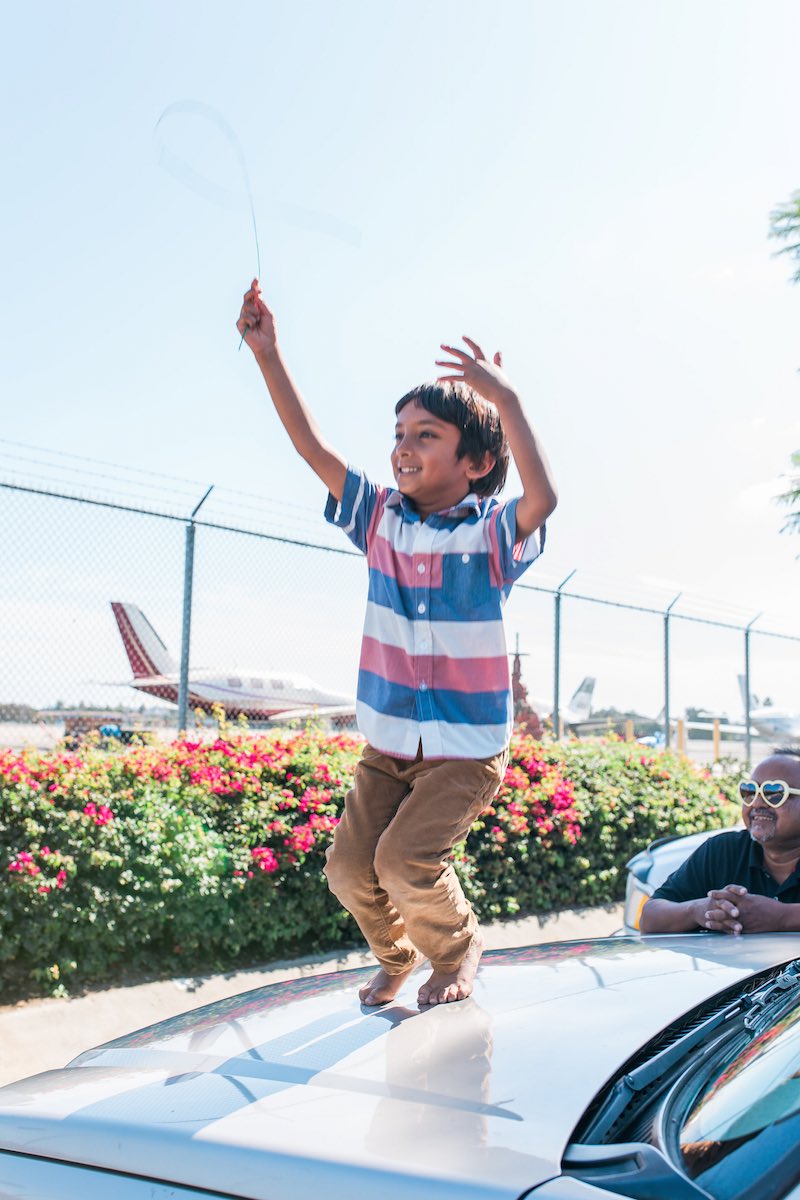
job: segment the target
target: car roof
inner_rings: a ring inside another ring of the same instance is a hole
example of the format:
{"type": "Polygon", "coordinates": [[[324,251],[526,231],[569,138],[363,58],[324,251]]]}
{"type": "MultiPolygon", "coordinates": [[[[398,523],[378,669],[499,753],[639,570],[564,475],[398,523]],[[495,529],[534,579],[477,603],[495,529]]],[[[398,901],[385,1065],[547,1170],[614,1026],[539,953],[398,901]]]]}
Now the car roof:
{"type": "Polygon", "coordinates": [[[0,1089],[0,1148],[262,1200],[292,1200],[324,1194],[327,1200],[412,1199],[507,1200],[555,1175],[573,1128],[594,1095],[641,1044],[698,1003],[757,972],[791,960],[797,949],[792,935],[750,935],[741,939],[700,934],[645,938],[611,938],[491,952],[484,957],[471,999],[419,1011],[414,1001],[420,976],[411,977],[392,1006],[365,1010],[355,992],[371,973],[363,969],[264,987],[170,1019],[82,1054],[67,1067],[0,1089]]]}

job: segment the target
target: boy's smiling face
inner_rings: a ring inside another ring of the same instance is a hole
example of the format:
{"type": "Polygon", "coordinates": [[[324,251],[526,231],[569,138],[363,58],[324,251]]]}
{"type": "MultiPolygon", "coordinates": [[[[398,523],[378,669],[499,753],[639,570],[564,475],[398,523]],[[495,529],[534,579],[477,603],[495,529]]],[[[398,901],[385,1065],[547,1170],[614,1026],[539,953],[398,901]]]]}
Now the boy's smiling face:
{"type": "Polygon", "coordinates": [[[423,520],[431,514],[454,506],[472,490],[473,482],[490,471],[495,459],[487,452],[479,463],[467,456],[456,457],[461,435],[459,428],[429,412],[414,400],[405,405],[398,415],[395,430],[395,445],[391,458],[394,475],[400,492],[412,499],[423,520]]]}

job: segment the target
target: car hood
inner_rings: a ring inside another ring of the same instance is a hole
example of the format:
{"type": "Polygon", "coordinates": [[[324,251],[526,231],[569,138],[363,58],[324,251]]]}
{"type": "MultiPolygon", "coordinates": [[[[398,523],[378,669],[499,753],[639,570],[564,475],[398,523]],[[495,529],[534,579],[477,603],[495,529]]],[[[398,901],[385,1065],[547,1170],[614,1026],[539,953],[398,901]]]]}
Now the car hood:
{"type": "Polygon", "coordinates": [[[328,1200],[386,1199],[507,1200],[556,1175],[572,1130],[595,1093],[647,1039],[713,993],[795,956],[798,941],[790,935],[752,935],[741,939],[700,934],[563,943],[485,954],[471,999],[419,1012],[413,1001],[421,974],[409,980],[393,1005],[368,1011],[359,1005],[355,991],[371,974],[363,969],[261,988],[155,1025],[80,1055],[68,1066],[0,1089],[0,1149],[72,1162],[262,1200],[289,1200],[324,1194],[328,1200]]]}

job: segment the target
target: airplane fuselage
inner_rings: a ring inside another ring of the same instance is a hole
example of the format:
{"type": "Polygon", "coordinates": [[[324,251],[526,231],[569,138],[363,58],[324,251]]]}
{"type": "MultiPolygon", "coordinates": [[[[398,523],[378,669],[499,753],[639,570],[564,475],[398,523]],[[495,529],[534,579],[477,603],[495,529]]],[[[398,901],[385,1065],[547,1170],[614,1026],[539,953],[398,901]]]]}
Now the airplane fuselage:
{"type": "Polygon", "coordinates": [[[750,723],[762,736],[774,739],[780,739],[792,743],[800,742],[800,714],[767,707],[750,713],[750,723]]]}
{"type": "MultiPolygon", "coordinates": [[[[214,707],[221,705],[229,715],[265,719],[295,708],[311,709],[315,707],[343,706],[352,705],[352,697],[324,690],[302,676],[265,676],[247,672],[243,674],[215,675],[211,673],[191,674],[188,683],[188,702],[190,707],[210,713],[214,707]]],[[[138,690],[175,703],[178,703],[179,680],[177,675],[164,674],[134,678],[130,684],[138,690]]]]}

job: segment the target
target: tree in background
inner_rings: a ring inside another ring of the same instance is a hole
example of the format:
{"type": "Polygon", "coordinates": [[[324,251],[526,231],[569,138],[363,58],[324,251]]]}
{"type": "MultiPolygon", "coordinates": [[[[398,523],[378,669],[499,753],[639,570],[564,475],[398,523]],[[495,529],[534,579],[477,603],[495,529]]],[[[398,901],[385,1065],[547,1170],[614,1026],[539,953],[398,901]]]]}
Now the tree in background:
{"type": "Polygon", "coordinates": [[[794,258],[796,265],[792,278],[792,282],[796,283],[800,282],[800,191],[795,191],[789,200],[773,209],[770,215],[770,224],[769,237],[788,243],[776,251],[776,255],[789,254],[794,258]]]}
{"type": "Polygon", "coordinates": [[[792,509],[783,527],[783,531],[800,532],[800,451],[796,451],[792,456],[792,464],[795,469],[795,474],[789,477],[789,489],[778,497],[779,502],[792,509]]]}
{"type": "MultiPolygon", "coordinates": [[[[788,200],[771,211],[769,237],[786,243],[775,253],[780,254],[788,254],[794,259],[795,267],[791,279],[793,283],[800,283],[800,191],[795,191],[788,200]]],[[[789,488],[778,497],[779,502],[789,507],[791,511],[783,527],[784,531],[800,532],[800,451],[795,451],[791,459],[795,474],[789,478],[789,488]]]]}

